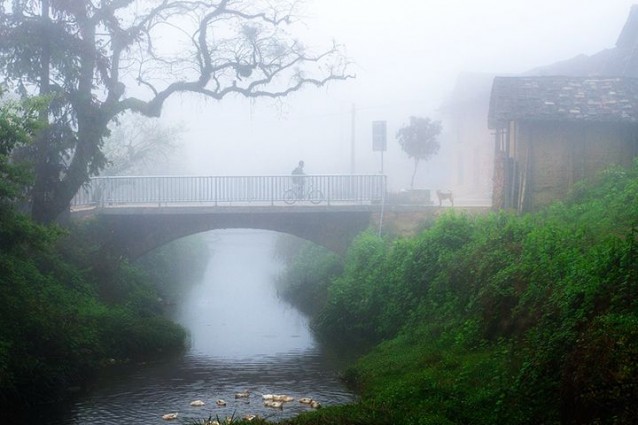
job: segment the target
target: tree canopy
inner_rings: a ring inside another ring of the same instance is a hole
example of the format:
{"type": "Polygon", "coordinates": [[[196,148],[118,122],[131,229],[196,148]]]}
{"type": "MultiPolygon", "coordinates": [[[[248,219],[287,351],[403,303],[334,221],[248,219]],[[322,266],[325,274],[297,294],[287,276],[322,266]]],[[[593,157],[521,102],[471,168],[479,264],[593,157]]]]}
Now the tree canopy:
{"type": "Polygon", "coordinates": [[[219,100],[231,95],[254,97],[281,98],[306,86],[322,86],[331,81],[351,78],[347,71],[348,63],[337,44],[316,52],[306,47],[288,30],[295,21],[300,2],[284,0],[30,0],[0,0],[0,65],[5,84],[23,95],[48,95],[51,100],[49,109],[41,113],[40,118],[45,125],[34,143],[36,177],[32,193],[32,216],[43,223],[53,220],[65,209],[81,185],[106,165],[101,142],[108,133],[108,124],[126,110],[152,117],[159,117],[165,102],[172,94],[188,92],[219,100]]]}
{"type": "Polygon", "coordinates": [[[415,117],[410,117],[410,124],[405,126],[398,130],[396,137],[403,150],[409,157],[414,159],[414,169],[412,174],[410,187],[414,189],[414,181],[418,165],[421,160],[426,161],[439,152],[440,144],[437,138],[441,132],[442,128],[440,121],[434,121],[429,118],[415,117]]]}

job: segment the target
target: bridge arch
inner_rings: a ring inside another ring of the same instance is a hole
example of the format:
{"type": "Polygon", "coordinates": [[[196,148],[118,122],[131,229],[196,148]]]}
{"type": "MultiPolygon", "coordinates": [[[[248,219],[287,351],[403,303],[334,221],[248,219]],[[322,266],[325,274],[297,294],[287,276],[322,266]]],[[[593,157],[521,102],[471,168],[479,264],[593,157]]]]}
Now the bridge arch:
{"type": "Polygon", "coordinates": [[[268,230],[293,235],[320,245],[340,255],[345,254],[353,239],[370,225],[373,211],[361,209],[355,211],[348,209],[314,207],[282,207],[286,212],[278,211],[278,207],[264,207],[262,211],[256,211],[254,206],[248,210],[239,212],[237,208],[209,211],[185,211],[183,206],[169,213],[165,208],[160,210],[156,209],[127,211],[123,209],[109,209],[97,212],[107,230],[107,240],[103,241],[106,247],[131,259],[135,259],[148,252],[174,240],[194,234],[219,229],[251,229],[268,230]]]}
{"type": "Polygon", "coordinates": [[[106,244],[130,258],[135,258],[170,241],[193,234],[211,230],[241,228],[270,230],[293,235],[321,245],[337,253],[344,253],[354,237],[369,225],[372,212],[382,208],[386,189],[386,177],[382,175],[315,175],[303,176],[303,185],[288,176],[122,176],[93,178],[74,198],[72,208],[76,216],[84,213],[100,216],[107,226],[108,234],[106,244]]]}

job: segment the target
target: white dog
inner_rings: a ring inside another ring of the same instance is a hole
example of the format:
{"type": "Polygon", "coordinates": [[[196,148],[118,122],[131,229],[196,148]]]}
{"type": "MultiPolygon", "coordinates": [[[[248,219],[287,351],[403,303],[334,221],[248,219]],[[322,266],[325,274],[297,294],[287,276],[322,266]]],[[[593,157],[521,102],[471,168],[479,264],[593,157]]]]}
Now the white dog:
{"type": "Polygon", "coordinates": [[[453,195],[451,191],[443,192],[437,189],[436,193],[438,198],[439,204],[439,206],[442,206],[442,202],[446,199],[450,201],[451,205],[454,206],[454,202],[453,195]]]}

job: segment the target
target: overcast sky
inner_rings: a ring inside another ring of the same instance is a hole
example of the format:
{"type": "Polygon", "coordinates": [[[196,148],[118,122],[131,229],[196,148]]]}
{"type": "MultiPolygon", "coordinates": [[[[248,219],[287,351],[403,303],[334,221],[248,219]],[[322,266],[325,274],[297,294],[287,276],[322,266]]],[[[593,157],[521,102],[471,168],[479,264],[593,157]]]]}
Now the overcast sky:
{"type": "MultiPolygon", "coordinates": [[[[495,74],[514,74],[583,54],[589,55],[613,47],[635,0],[307,0],[304,22],[300,37],[309,44],[329,46],[333,39],[344,46],[357,78],[318,89],[310,87],[278,103],[267,100],[226,99],[220,102],[197,101],[189,97],[171,101],[164,116],[168,121],[181,121],[188,130],[184,135],[193,174],[235,175],[288,174],[299,159],[305,159],[308,172],[315,174],[334,174],[349,173],[351,164],[351,129],[353,104],[355,109],[355,172],[360,173],[380,172],[380,156],[371,151],[371,121],[385,119],[388,123],[388,148],[384,160],[384,171],[396,180],[403,180],[399,170],[409,169],[412,163],[401,151],[394,137],[396,130],[407,123],[411,115],[436,117],[436,110],[450,93],[459,74],[463,72],[481,72],[495,74]]],[[[418,184],[428,188],[427,172],[418,184]]]]}

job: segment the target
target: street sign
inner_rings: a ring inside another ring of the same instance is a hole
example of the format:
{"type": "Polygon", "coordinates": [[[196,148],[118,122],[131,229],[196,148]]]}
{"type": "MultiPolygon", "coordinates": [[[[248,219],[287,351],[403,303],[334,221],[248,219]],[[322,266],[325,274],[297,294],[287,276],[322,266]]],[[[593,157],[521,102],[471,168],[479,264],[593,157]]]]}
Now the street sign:
{"type": "Polygon", "coordinates": [[[387,147],[387,128],[386,121],[372,121],[373,138],[373,151],[386,151],[387,147]]]}

